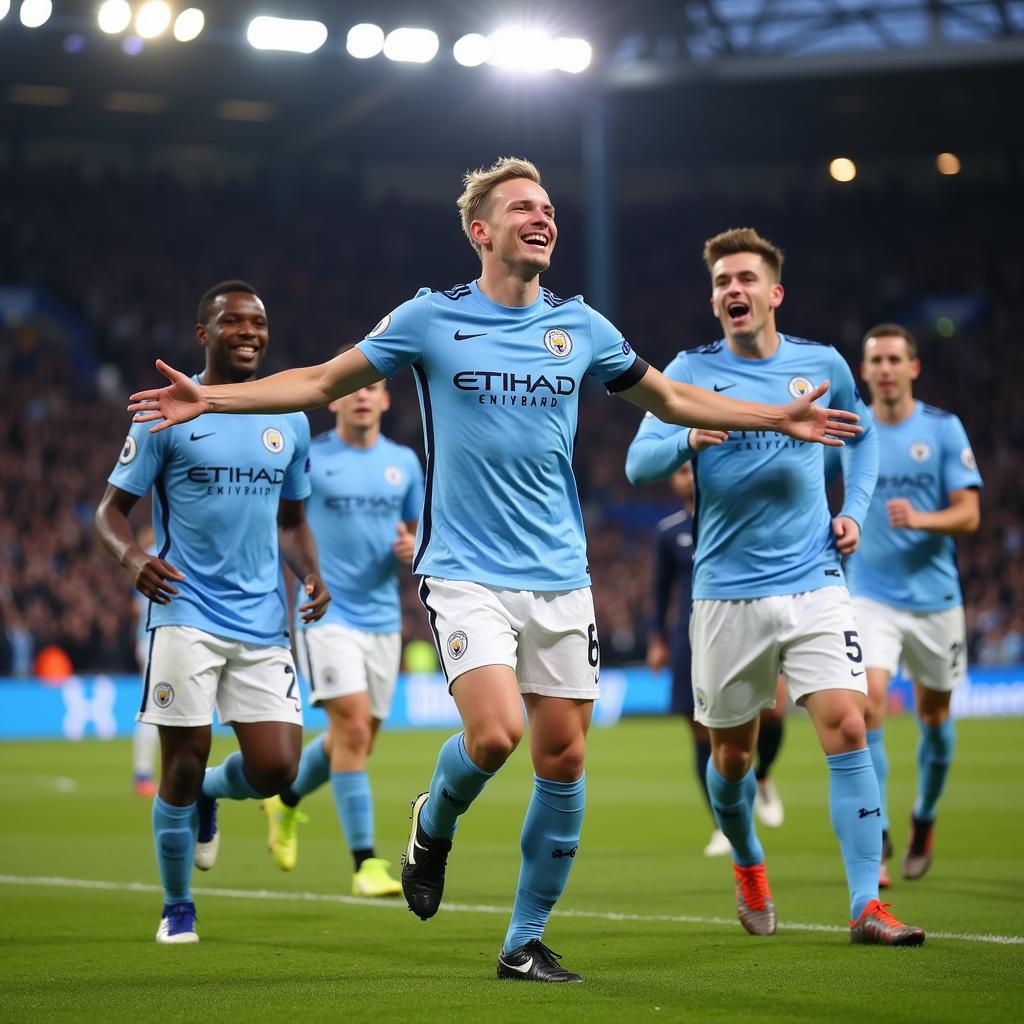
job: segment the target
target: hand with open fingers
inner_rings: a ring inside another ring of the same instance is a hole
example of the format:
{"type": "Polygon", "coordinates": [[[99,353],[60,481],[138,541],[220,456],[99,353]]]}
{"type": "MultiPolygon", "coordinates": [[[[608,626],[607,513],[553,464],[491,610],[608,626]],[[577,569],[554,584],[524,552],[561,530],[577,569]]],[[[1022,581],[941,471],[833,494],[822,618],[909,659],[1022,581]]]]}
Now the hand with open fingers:
{"type": "Polygon", "coordinates": [[[309,573],[303,580],[305,592],[309,600],[305,603],[299,606],[298,611],[304,623],[318,622],[324,615],[331,600],[331,596],[322,578],[317,573],[309,573]]]}
{"type": "Polygon", "coordinates": [[[396,527],[397,540],[391,546],[396,558],[402,565],[411,566],[415,548],[415,535],[408,528],[405,523],[400,521],[396,527]]]}
{"type": "Polygon", "coordinates": [[[128,564],[129,571],[133,573],[135,580],[135,588],[146,597],[155,603],[162,605],[169,604],[180,591],[169,580],[181,582],[186,578],[178,569],[165,560],[154,555],[148,554],[140,550],[140,555],[130,560],[128,564]]]}
{"type": "Polygon", "coordinates": [[[710,430],[698,428],[692,428],[689,433],[688,442],[689,447],[696,452],[702,451],[712,446],[722,445],[728,438],[730,432],[718,430],[710,430]]]}
{"type": "Polygon", "coordinates": [[[814,442],[833,447],[843,446],[845,439],[855,438],[864,431],[858,424],[859,416],[852,412],[818,407],[813,403],[827,392],[830,382],[826,380],[813,390],[785,406],[785,417],[780,432],[801,440],[814,442]]]}
{"type": "Polygon", "coordinates": [[[155,367],[172,382],[169,386],[137,392],[132,395],[128,411],[135,413],[134,422],[160,421],[149,429],[152,434],[178,423],[184,423],[197,417],[207,410],[207,402],[203,395],[203,387],[189,377],[158,359],[155,367]]]}
{"type": "Polygon", "coordinates": [[[856,521],[847,516],[840,515],[833,519],[833,530],[836,540],[836,547],[840,554],[844,556],[852,554],[856,549],[859,543],[860,533],[860,528],[856,521]]]}
{"type": "Polygon", "coordinates": [[[907,498],[895,498],[886,502],[886,509],[890,526],[896,529],[917,529],[917,511],[907,498]]]}

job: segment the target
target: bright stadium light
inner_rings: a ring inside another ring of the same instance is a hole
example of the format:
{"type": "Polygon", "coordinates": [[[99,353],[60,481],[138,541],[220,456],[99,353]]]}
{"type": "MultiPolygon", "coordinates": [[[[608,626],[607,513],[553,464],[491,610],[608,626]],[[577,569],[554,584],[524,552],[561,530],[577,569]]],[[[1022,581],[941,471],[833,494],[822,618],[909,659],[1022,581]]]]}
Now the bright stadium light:
{"type": "Polygon", "coordinates": [[[944,152],[937,155],[935,162],[936,167],[940,174],[947,176],[953,176],[959,173],[961,169],[961,162],[955,154],[948,152],[944,152]]]}
{"type": "Polygon", "coordinates": [[[856,177],[857,171],[856,165],[853,160],[845,157],[837,157],[830,162],[829,167],[829,172],[831,176],[836,182],[847,183],[851,181],[856,177]]]}
{"type": "Polygon", "coordinates": [[[259,16],[251,20],[247,29],[247,40],[254,48],[264,50],[279,50],[309,54],[319,49],[327,39],[328,31],[326,26],[318,21],[289,19],[265,16],[259,16]]]}
{"type": "Polygon", "coordinates": [[[171,22],[172,13],[169,4],[162,0],[149,0],[138,9],[135,20],[136,33],[143,39],[151,39],[157,37],[167,30],[171,22]]]}
{"type": "Polygon", "coordinates": [[[512,70],[531,72],[550,70],[556,66],[554,41],[542,30],[522,27],[509,27],[497,31],[491,37],[493,52],[489,63],[512,70]]]}
{"type": "Polygon", "coordinates": [[[205,17],[203,11],[197,8],[187,8],[179,13],[174,21],[173,32],[174,38],[180,42],[187,42],[195,39],[203,30],[205,23],[205,17]]]}
{"type": "Polygon", "coordinates": [[[405,28],[398,28],[389,33],[384,42],[383,53],[389,60],[400,62],[427,63],[437,54],[439,47],[438,35],[429,29],[405,28]]]}
{"type": "Polygon", "coordinates": [[[0,0],[0,20],[3,20],[9,12],[11,4],[10,0],[0,0]]]}
{"type": "Polygon", "coordinates": [[[354,26],[348,32],[346,43],[346,49],[351,56],[358,59],[370,59],[380,54],[384,47],[385,39],[385,34],[379,26],[369,23],[362,23],[354,26]]]}
{"type": "Polygon", "coordinates": [[[565,37],[555,40],[555,62],[558,69],[568,73],[575,74],[581,73],[590,65],[592,58],[592,49],[589,43],[582,38],[565,37]]]}
{"type": "Polygon", "coordinates": [[[52,0],[24,0],[20,9],[20,18],[22,25],[28,28],[40,27],[48,21],[52,13],[52,0]]]}
{"type": "Polygon", "coordinates": [[[457,63],[466,67],[476,67],[488,61],[492,57],[493,49],[490,39],[482,35],[474,33],[463,36],[457,40],[453,47],[453,56],[457,63]]]}
{"type": "Polygon", "coordinates": [[[107,0],[100,7],[97,13],[97,20],[100,30],[107,34],[118,34],[124,31],[130,24],[132,15],[131,8],[127,0],[107,0]]]}

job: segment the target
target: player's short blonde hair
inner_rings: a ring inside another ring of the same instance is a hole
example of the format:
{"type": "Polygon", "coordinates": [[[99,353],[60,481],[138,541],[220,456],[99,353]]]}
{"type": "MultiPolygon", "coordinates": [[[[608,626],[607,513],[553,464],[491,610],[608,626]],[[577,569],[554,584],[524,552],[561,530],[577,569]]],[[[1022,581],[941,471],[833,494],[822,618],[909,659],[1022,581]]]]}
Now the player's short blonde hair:
{"type": "Polygon", "coordinates": [[[541,185],[540,172],[532,162],[520,157],[506,156],[498,159],[490,167],[467,171],[463,179],[464,189],[457,201],[463,230],[476,252],[480,255],[480,247],[471,235],[470,226],[476,220],[484,219],[491,213],[490,204],[492,190],[498,185],[508,180],[524,178],[541,185]]]}
{"type": "Polygon", "coordinates": [[[714,264],[725,256],[741,253],[752,253],[760,256],[770,271],[775,283],[781,281],[784,252],[751,227],[729,229],[707,240],[703,249],[703,258],[709,272],[713,273],[714,264]]]}

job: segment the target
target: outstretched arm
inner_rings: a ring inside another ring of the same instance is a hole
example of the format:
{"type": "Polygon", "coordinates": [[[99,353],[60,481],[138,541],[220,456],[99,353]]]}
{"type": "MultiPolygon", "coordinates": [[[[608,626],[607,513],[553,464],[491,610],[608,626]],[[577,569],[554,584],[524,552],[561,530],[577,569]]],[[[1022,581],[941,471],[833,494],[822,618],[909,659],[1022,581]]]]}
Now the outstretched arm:
{"type": "Polygon", "coordinates": [[[824,409],[814,405],[815,400],[827,392],[829,384],[826,380],[812,391],[785,406],[738,401],[693,385],[670,380],[651,366],[638,383],[619,394],[665,422],[711,430],[772,430],[802,440],[820,443],[829,446],[842,446],[844,438],[852,438],[861,433],[857,414],[844,410],[824,409]]]}
{"type": "Polygon", "coordinates": [[[318,366],[289,369],[259,380],[236,384],[208,386],[200,384],[158,359],[156,368],[172,382],[169,386],[137,392],[132,395],[128,411],[135,413],[135,422],[157,421],[150,432],[157,432],[177,423],[186,422],[204,413],[274,413],[306,410],[325,406],[335,399],[383,379],[382,375],[358,349],[351,349],[318,366]]]}
{"type": "Polygon", "coordinates": [[[331,598],[326,586],[320,575],[316,542],[305,515],[305,503],[301,500],[280,499],[278,515],[278,533],[281,553],[287,566],[304,585],[307,601],[297,609],[305,623],[318,621],[325,613],[331,598]]]}

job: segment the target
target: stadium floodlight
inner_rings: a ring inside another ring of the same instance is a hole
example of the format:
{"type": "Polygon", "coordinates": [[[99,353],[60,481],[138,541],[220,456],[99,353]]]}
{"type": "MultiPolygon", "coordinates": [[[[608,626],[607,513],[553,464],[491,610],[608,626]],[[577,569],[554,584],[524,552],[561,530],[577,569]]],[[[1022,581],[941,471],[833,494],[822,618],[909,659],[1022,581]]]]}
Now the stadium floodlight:
{"type": "Polygon", "coordinates": [[[492,57],[493,49],[490,39],[482,35],[474,33],[463,36],[457,40],[453,47],[453,56],[457,63],[466,67],[477,67],[488,61],[492,57]]]}
{"type": "Polygon", "coordinates": [[[174,38],[180,42],[187,42],[195,39],[203,30],[205,23],[205,17],[203,11],[197,8],[187,8],[178,14],[174,22],[173,31],[174,38]]]}
{"type": "Polygon", "coordinates": [[[0,0],[0,20],[3,20],[10,11],[11,0],[0,0]]]}
{"type": "Polygon", "coordinates": [[[247,29],[247,40],[254,48],[264,50],[280,50],[308,54],[317,51],[326,41],[328,33],[327,27],[319,21],[290,19],[267,16],[258,16],[251,20],[247,29]]]}
{"type": "Polygon", "coordinates": [[[107,34],[118,34],[124,31],[130,24],[132,15],[131,8],[127,0],[106,0],[100,7],[97,13],[97,22],[101,31],[107,34]]]}
{"type": "Polygon", "coordinates": [[[148,0],[138,10],[135,20],[135,31],[142,39],[150,39],[158,37],[170,26],[172,15],[170,5],[164,0],[148,0]]]}
{"type": "Polygon", "coordinates": [[[944,152],[937,155],[935,162],[938,172],[943,175],[948,176],[953,176],[959,173],[961,169],[961,162],[955,154],[948,152],[944,152]]]}
{"type": "Polygon", "coordinates": [[[385,35],[380,27],[371,23],[362,23],[354,26],[349,30],[346,41],[346,49],[351,56],[358,59],[370,59],[380,54],[384,47],[385,35]]]}
{"type": "Polygon", "coordinates": [[[506,69],[527,72],[534,72],[550,70],[556,66],[554,41],[541,29],[525,27],[510,27],[500,29],[490,37],[493,50],[490,63],[506,69]]]}
{"type": "Polygon", "coordinates": [[[846,157],[837,157],[830,162],[829,167],[829,172],[832,178],[837,182],[846,183],[852,181],[856,177],[857,171],[857,167],[853,160],[846,157]]]}
{"type": "Polygon", "coordinates": [[[49,20],[53,10],[52,0],[23,0],[20,10],[20,20],[23,26],[30,28],[40,27],[49,20]]]}
{"type": "Polygon", "coordinates": [[[437,34],[428,29],[407,28],[403,27],[394,30],[388,34],[384,42],[383,53],[389,60],[400,62],[427,63],[438,53],[439,41],[437,34]]]}
{"type": "Polygon", "coordinates": [[[556,40],[555,45],[555,62],[558,69],[571,74],[578,74],[585,70],[590,64],[592,59],[592,46],[583,38],[563,37],[556,40]]]}

